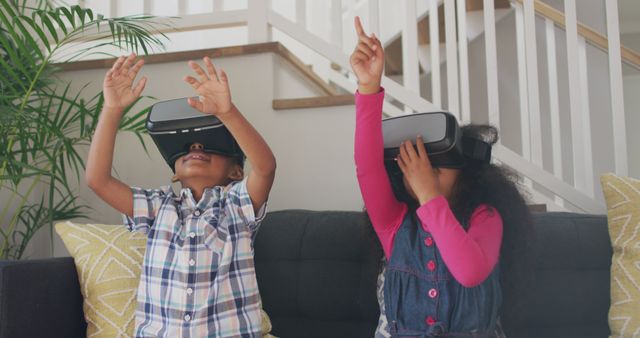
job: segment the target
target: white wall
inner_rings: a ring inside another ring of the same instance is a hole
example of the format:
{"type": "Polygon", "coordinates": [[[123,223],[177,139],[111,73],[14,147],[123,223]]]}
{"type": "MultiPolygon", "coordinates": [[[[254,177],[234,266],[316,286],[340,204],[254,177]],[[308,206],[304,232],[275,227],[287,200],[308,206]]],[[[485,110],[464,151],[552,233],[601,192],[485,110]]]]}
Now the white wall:
{"type": "MultiPolygon", "coordinates": [[[[270,210],[292,209],[333,210],[362,210],[362,204],[356,180],[353,153],[354,106],[333,107],[301,110],[290,110],[274,111],[271,106],[276,91],[280,98],[317,93],[313,87],[295,76],[295,70],[272,53],[218,59],[213,62],[228,73],[234,102],[270,145],[278,161],[276,180],[269,201],[270,210]],[[296,81],[294,86],[284,86],[282,81],[296,81]]],[[[162,159],[153,142],[147,136],[149,155],[145,154],[137,139],[132,134],[120,133],[117,138],[114,163],[119,178],[127,184],[151,188],[169,184],[172,172],[162,159]]],[[[180,79],[189,72],[185,61],[146,65],[141,73],[150,79],[143,94],[157,97],[161,100],[192,95],[192,89],[180,79]]],[[[121,216],[92,193],[82,181],[79,187],[80,199],[93,209],[88,222],[121,224],[121,216]]],[[[85,93],[93,95],[100,89],[105,69],[75,71],[62,74],[63,79],[73,80],[74,89],[89,83],[85,93]]],[[[28,255],[33,258],[48,256],[50,248],[48,241],[48,232],[42,231],[38,238],[33,240],[28,255]]],[[[60,241],[56,240],[55,255],[67,255],[60,241]]]]}
{"type": "Polygon", "coordinates": [[[627,143],[629,155],[629,174],[631,177],[640,178],[640,133],[637,131],[640,130],[640,94],[640,75],[635,75],[625,76],[624,81],[624,93],[627,125],[632,126],[627,133],[627,143]]]}

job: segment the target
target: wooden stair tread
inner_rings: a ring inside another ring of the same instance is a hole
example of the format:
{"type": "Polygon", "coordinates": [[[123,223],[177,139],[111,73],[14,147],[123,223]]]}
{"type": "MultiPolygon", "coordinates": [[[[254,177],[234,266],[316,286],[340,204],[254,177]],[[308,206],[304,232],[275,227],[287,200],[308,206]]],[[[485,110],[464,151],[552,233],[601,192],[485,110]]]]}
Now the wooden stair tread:
{"type": "Polygon", "coordinates": [[[274,99],[272,104],[273,110],[301,109],[304,108],[312,108],[336,106],[353,105],[355,104],[354,94],[345,94],[343,95],[332,95],[313,97],[286,99],[274,99]]]}
{"type": "Polygon", "coordinates": [[[531,213],[532,212],[547,212],[547,208],[546,204],[529,204],[528,207],[531,213]]]}

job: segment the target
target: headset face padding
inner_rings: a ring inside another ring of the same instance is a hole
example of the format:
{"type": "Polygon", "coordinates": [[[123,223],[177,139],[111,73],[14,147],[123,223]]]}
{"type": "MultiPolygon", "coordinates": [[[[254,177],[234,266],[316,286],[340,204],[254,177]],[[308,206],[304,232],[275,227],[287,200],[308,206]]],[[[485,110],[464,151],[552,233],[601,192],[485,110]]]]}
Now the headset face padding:
{"type": "Polygon", "coordinates": [[[212,115],[203,114],[190,106],[187,102],[187,98],[180,98],[171,100],[159,102],[153,105],[148,113],[146,126],[149,133],[161,154],[169,166],[175,171],[174,165],[176,160],[189,152],[189,147],[194,143],[202,144],[205,152],[213,153],[229,157],[243,159],[244,155],[236,141],[219,119],[212,115]]]}

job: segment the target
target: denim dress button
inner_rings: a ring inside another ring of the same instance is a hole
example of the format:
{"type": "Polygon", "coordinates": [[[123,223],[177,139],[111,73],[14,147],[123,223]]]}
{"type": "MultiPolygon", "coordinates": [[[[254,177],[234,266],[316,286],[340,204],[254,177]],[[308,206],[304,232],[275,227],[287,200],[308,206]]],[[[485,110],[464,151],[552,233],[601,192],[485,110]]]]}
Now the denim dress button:
{"type": "Polygon", "coordinates": [[[438,293],[438,291],[434,288],[433,288],[428,291],[428,294],[430,298],[434,298],[437,297],[438,293]]]}
{"type": "Polygon", "coordinates": [[[434,261],[432,260],[431,260],[427,263],[427,267],[429,271],[434,271],[436,269],[436,265],[434,261]]]}
{"type": "Polygon", "coordinates": [[[432,237],[427,237],[424,241],[424,242],[427,247],[431,247],[433,245],[433,241],[432,237]]]}
{"type": "Polygon", "coordinates": [[[431,325],[435,324],[435,320],[432,316],[428,316],[427,318],[426,316],[425,323],[429,326],[433,326],[431,325]]]}

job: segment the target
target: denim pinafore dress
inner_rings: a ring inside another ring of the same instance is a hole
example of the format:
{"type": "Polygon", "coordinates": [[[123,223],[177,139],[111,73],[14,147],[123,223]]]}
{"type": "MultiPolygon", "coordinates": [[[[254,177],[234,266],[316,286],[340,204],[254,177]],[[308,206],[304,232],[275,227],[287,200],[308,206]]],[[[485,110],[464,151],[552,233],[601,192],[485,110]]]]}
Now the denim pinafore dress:
{"type": "Polygon", "coordinates": [[[435,336],[458,337],[495,337],[500,305],[502,301],[498,263],[485,281],[476,287],[466,288],[454,279],[443,261],[435,242],[429,233],[424,231],[418,220],[407,213],[395,237],[393,250],[384,272],[384,309],[389,333],[393,337],[431,337],[435,336]]]}

